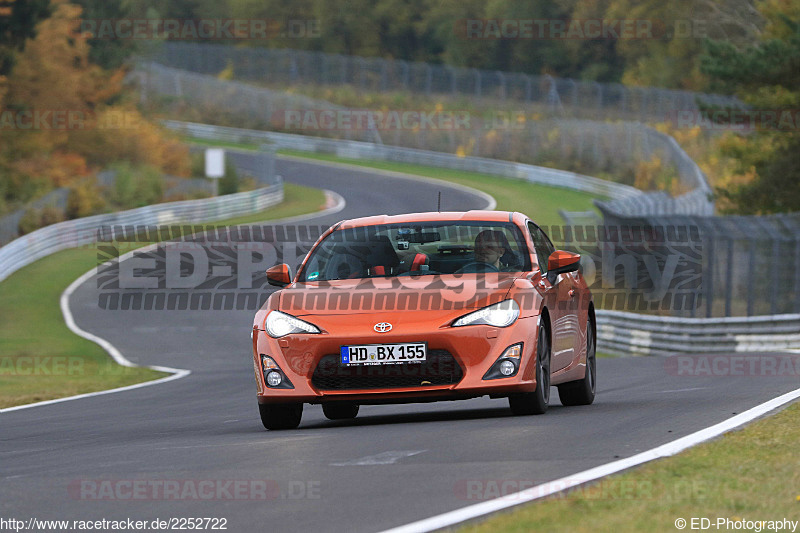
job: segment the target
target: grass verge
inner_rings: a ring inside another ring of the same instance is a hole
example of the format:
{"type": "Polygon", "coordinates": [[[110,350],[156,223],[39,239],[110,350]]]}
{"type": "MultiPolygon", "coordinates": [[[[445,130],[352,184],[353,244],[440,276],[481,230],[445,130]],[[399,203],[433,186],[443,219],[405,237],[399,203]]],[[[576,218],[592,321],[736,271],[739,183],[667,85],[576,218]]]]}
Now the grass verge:
{"type": "MultiPolygon", "coordinates": [[[[728,433],[710,442],[699,445],[671,458],[666,458],[638,467],[630,472],[605,478],[597,483],[548,500],[523,506],[518,509],[460,529],[462,533],[503,533],[537,531],[601,532],[678,531],[674,523],[680,518],[688,522],[686,530],[691,530],[691,518],[708,517],[711,521],[710,530],[757,530],[732,527],[715,527],[717,518],[752,521],[789,519],[800,520],[800,468],[794,443],[800,442],[800,404],[796,403],[775,415],[755,422],[740,430],[728,433]]],[[[767,531],[766,524],[759,530],[767,531]]]]}
{"type": "MultiPolygon", "coordinates": [[[[124,386],[159,378],[167,375],[145,368],[128,368],[117,365],[101,347],[72,333],[64,323],[59,304],[60,296],[70,283],[97,265],[97,250],[87,247],[62,251],[44,258],[14,273],[0,284],[0,408],[30,403],[124,386]]],[[[214,222],[213,225],[232,225],[261,222],[312,212],[322,208],[326,200],[322,191],[285,183],[285,200],[280,205],[255,214],[214,222]]]]}

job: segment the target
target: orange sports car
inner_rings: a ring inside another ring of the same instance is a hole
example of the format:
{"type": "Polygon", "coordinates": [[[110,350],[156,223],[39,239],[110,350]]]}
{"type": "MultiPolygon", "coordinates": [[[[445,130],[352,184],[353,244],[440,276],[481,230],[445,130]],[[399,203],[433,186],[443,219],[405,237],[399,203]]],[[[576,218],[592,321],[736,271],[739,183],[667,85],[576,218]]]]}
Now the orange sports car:
{"type": "Polygon", "coordinates": [[[304,403],[321,404],[327,419],[354,419],[361,404],[410,403],[474,398],[485,395],[507,399],[514,415],[543,414],[549,406],[551,385],[557,386],[562,405],[587,405],[594,401],[596,321],[591,294],[579,269],[580,255],[556,250],[545,233],[524,214],[494,211],[422,213],[393,216],[375,216],[338,222],[319,237],[294,276],[286,263],[267,269],[268,282],[283,289],[273,293],[254,317],[252,344],[260,414],[266,429],[294,429],[300,424],[304,403]]]}

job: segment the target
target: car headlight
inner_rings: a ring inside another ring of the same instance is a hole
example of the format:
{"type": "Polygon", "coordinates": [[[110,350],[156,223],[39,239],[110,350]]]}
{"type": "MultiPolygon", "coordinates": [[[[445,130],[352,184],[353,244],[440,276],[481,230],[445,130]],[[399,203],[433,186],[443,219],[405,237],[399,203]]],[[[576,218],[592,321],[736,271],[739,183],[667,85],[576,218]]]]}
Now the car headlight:
{"type": "Polygon", "coordinates": [[[265,325],[265,328],[270,337],[277,338],[294,333],[319,334],[319,328],[314,325],[282,312],[278,311],[273,311],[268,314],[265,325]]]}
{"type": "Polygon", "coordinates": [[[497,327],[506,327],[512,324],[518,318],[520,310],[518,305],[513,298],[481,309],[458,318],[452,325],[455,327],[471,325],[489,325],[497,327]]]}

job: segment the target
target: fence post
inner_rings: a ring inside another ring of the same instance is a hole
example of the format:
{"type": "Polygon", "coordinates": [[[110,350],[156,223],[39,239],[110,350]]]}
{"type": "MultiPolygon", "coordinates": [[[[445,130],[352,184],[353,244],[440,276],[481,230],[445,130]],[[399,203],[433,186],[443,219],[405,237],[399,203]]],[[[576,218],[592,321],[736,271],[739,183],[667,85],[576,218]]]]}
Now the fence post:
{"type": "Polygon", "coordinates": [[[175,93],[176,98],[182,98],[183,96],[182,86],[181,82],[180,73],[176,71],[174,74],[173,78],[175,93]]]}
{"type": "Polygon", "coordinates": [[[402,75],[401,77],[403,90],[408,90],[409,80],[409,67],[408,62],[399,59],[399,63],[402,71],[402,75]]]}
{"type": "Polygon", "coordinates": [[[498,78],[500,85],[500,92],[499,97],[503,99],[507,98],[506,76],[500,71],[496,71],[496,75],[498,78]]]}
{"type": "Polygon", "coordinates": [[[429,64],[425,64],[426,70],[426,81],[425,88],[426,96],[430,96],[432,88],[432,66],[429,64]]]}
{"type": "Polygon", "coordinates": [[[709,318],[713,316],[713,302],[714,280],[714,269],[715,265],[714,261],[715,243],[713,236],[710,236],[708,242],[708,268],[706,284],[706,317],[709,318]]]}
{"type": "Polygon", "coordinates": [[[290,55],[290,68],[289,66],[290,74],[290,84],[296,84],[298,77],[298,68],[296,56],[296,52],[292,51],[290,55]]]}
{"type": "Polygon", "coordinates": [[[733,277],[733,256],[734,242],[733,238],[729,236],[727,239],[727,253],[726,276],[725,288],[726,292],[725,301],[725,316],[729,318],[732,314],[731,308],[733,277]]]}
{"type": "Polygon", "coordinates": [[[525,100],[526,104],[531,103],[532,97],[532,81],[530,75],[524,75],[525,83],[525,100]]]}
{"type": "Polygon", "coordinates": [[[748,269],[747,298],[747,316],[753,316],[754,298],[755,253],[756,243],[755,239],[749,239],[748,242],[749,246],[748,269]]]}
{"type": "Polygon", "coordinates": [[[628,91],[625,87],[620,84],[614,84],[620,92],[620,112],[625,119],[624,114],[629,111],[629,100],[628,91]]]}
{"type": "MultiPolygon", "coordinates": [[[[778,274],[781,265],[780,258],[780,239],[773,235],[772,236],[772,261],[771,266],[774,274],[778,274]]],[[[774,315],[777,314],[778,292],[778,283],[773,280],[770,284],[770,314],[774,315]]]]}
{"type": "Polygon", "coordinates": [[[386,92],[388,85],[388,70],[387,61],[385,60],[381,62],[381,92],[386,92]]]}
{"type": "Polygon", "coordinates": [[[800,237],[795,233],[795,251],[794,266],[793,270],[795,273],[795,312],[800,314],[800,237]]]}
{"type": "Polygon", "coordinates": [[[572,79],[569,79],[568,82],[570,86],[571,90],[571,97],[572,105],[576,110],[579,105],[579,96],[578,85],[576,81],[572,79]]]}

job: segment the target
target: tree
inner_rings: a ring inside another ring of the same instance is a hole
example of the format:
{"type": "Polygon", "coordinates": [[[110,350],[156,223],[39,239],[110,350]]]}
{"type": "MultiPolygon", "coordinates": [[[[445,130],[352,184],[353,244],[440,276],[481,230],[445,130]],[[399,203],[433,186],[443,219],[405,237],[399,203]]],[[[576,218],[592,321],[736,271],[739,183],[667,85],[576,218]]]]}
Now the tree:
{"type": "Polygon", "coordinates": [[[124,71],[107,72],[90,62],[88,37],[80,32],[81,7],[59,0],[52,0],[52,16],[38,22],[34,37],[27,40],[8,78],[8,91],[3,102],[4,120],[11,116],[11,127],[0,128],[0,191],[9,203],[26,201],[54,186],[67,186],[113,161],[129,161],[138,165],[149,165],[176,175],[186,175],[188,171],[188,150],[176,140],[165,138],[161,129],[145,120],[132,105],[124,102],[122,90],[124,71]],[[28,128],[15,127],[13,117],[27,117],[28,128]],[[75,119],[68,123],[66,115],[75,119]]]}
{"type": "Polygon", "coordinates": [[[26,40],[34,37],[36,24],[42,19],[50,15],[50,0],[15,0],[10,3],[6,2],[0,3],[0,8],[4,9],[0,14],[0,77],[8,75],[13,67],[15,54],[23,51],[26,40]]]}
{"type": "Polygon", "coordinates": [[[800,0],[769,0],[761,7],[768,24],[759,42],[753,46],[739,47],[727,41],[707,41],[701,69],[712,79],[713,88],[734,92],[750,106],[750,113],[762,127],[748,134],[731,134],[725,144],[727,154],[737,159],[739,174],[749,178],[736,180],[728,187],[717,192],[732,203],[732,211],[748,214],[774,213],[800,210],[800,124],[794,123],[785,128],[763,121],[770,113],[797,118],[796,110],[800,108],[800,0]]]}

